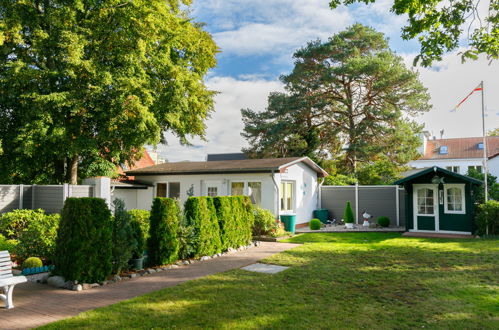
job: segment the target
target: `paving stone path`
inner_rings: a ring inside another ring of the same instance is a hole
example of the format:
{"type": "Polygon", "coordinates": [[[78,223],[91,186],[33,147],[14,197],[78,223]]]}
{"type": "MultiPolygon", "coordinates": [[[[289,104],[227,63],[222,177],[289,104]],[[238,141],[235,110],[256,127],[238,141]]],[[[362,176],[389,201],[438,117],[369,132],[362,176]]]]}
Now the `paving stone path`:
{"type": "Polygon", "coordinates": [[[68,317],[75,316],[84,311],[109,305],[167,287],[174,286],[183,282],[229,270],[244,267],[277,253],[294,248],[298,244],[266,242],[262,242],[260,246],[220,257],[137,278],[88,290],[78,292],[54,288],[47,285],[30,282],[17,285],[14,291],[14,302],[15,308],[8,310],[0,308],[0,329],[24,329],[36,327],[68,317]]]}

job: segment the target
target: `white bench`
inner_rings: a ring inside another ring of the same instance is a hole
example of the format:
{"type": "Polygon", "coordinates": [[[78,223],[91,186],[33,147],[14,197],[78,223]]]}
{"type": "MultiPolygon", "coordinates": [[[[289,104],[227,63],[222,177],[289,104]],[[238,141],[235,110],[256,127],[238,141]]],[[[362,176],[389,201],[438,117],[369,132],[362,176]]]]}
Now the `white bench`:
{"type": "Polygon", "coordinates": [[[13,276],[12,271],[12,263],[10,257],[9,251],[0,251],[0,289],[3,289],[4,294],[0,294],[0,300],[5,301],[5,308],[9,309],[14,307],[12,300],[13,289],[16,284],[27,282],[26,276],[13,276]]]}

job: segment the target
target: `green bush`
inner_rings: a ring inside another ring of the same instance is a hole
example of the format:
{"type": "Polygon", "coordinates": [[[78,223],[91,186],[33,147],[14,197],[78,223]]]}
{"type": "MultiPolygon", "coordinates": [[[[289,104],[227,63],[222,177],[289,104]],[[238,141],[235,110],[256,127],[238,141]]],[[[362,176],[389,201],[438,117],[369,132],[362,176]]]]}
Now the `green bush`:
{"type": "Polygon", "coordinates": [[[493,235],[499,235],[499,202],[494,200],[490,200],[483,204],[479,205],[475,219],[476,230],[476,234],[481,235],[486,235],[484,234],[493,235]],[[488,227],[488,233],[486,232],[488,227]]]}
{"type": "Polygon", "coordinates": [[[344,212],[344,222],[347,223],[354,223],[355,219],[353,211],[351,205],[350,201],[348,201],[347,200],[346,205],[344,212]]]}
{"type": "Polygon", "coordinates": [[[226,250],[229,248],[236,248],[250,243],[252,238],[252,230],[254,218],[251,201],[248,196],[220,196],[213,199],[219,226],[222,246],[222,250],[226,250]]]}
{"type": "Polygon", "coordinates": [[[112,270],[114,274],[119,274],[122,270],[127,268],[128,262],[132,256],[132,252],[136,247],[137,245],[131,225],[131,216],[126,210],[124,201],[120,199],[115,199],[113,202],[114,209],[113,228],[112,242],[113,268],[112,270]]]}
{"type": "Polygon", "coordinates": [[[99,198],[67,198],[63,207],[56,243],[54,261],[56,274],[63,276],[67,280],[75,280],[85,283],[92,283],[104,281],[112,272],[112,241],[113,225],[111,213],[105,201],[99,198]]]}
{"type": "Polygon", "coordinates": [[[132,220],[130,224],[132,231],[133,239],[136,243],[135,247],[132,251],[132,258],[134,259],[138,259],[143,258],[144,250],[146,246],[146,242],[144,239],[144,235],[142,231],[142,227],[138,221],[132,220]]]}
{"type": "Polygon", "coordinates": [[[55,252],[57,233],[60,221],[60,214],[55,214],[45,215],[34,217],[28,222],[26,228],[20,234],[17,247],[15,251],[20,259],[24,259],[34,255],[41,257],[47,261],[51,260],[55,252]]]}
{"type": "Polygon", "coordinates": [[[198,237],[195,230],[194,226],[189,226],[184,224],[180,224],[178,232],[179,248],[179,259],[187,259],[193,257],[195,254],[198,242],[198,237]]]}
{"type": "Polygon", "coordinates": [[[270,235],[275,228],[276,220],[273,214],[268,210],[258,207],[253,207],[254,218],[253,231],[253,235],[256,236],[270,235]]]}
{"type": "Polygon", "coordinates": [[[176,200],[169,198],[155,198],[152,207],[150,221],[149,238],[147,242],[148,263],[153,266],[163,265],[171,263],[178,259],[179,243],[177,236],[179,224],[179,207],[176,200]]]}
{"type": "Polygon", "coordinates": [[[23,269],[30,268],[42,267],[43,265],[43,264],[40,258],[36,257],[29,257],[22,263],[22,267],[23,269]]]}
{"type": "Polygon", "coordinates": [[[310,229],[313,230],[317,230],[321,229],[322,225],[321,221],[318,219],[312,219],[309,224],[310,229]]]}
{"type": "Polygon", "coordinates": [[[195,257],[206,256],[210,256],[221,252],[221,245],[220,230],[216,213],[212,197],[189,197],[185,204],[185,213],[186,225],[193,226],[198,240],[194,255],[195,257]]]}
{"type": "Polygon", "coordinates": [[[16,240],[9,240],[5,238],[1,233],[0,236],[0,251],[8,251],[12,254],[15,250],[17,245],[18,245],[18,241],[16,240]]]}
{"type": "Polygon", "coordinates": [[[136,221],[140,224],[142,232],[144,236],[144,240],[146,243],[149,236],[150,218],[150,211],[146,210],[137,209],[133,209],[128,211],[132,218],[132,221],[136,221]]]}
{"type": "Polygon", "coordinates": [[[4,235],[7,239],[18,239],[22,231],[24,231],[29,223],[35,221],[39,220],[45,216],[45,211],[41,209],[32,210],[22,209],[14,210],[10,212],[2,214],[0,218],[0,234],[4,235]]]}
{"type": "Polygon", "coordinates": [[[378,217],[377,222],[381,227],[388,227],[390,224],[390,220],[389,218],[385,216],[380,216],[382,217],[378,217]]]}

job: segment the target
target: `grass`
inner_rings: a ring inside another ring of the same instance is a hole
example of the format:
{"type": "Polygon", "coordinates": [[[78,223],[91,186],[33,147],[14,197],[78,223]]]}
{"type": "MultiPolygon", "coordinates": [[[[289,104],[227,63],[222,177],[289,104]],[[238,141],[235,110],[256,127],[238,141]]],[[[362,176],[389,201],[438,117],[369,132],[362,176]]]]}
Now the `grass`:
{"type": "Polygon", "coordinates": [[[405,238],[396,233],[319,233],[300,235],[286,241],[304,244],[294,249],[269,257],[265,262],[292,267],[276,275],[271,275],[235,270],[192,281],[116,304],[83,313],[76,317],[49,324],[46,329],[83,328],[115,329],[120,328],[208,328],[237,329],[276,328],[311,329],[342,328],[404,329],[417,328],[456,329],[499,329],[499,240],[464,240],[405,238]]]}

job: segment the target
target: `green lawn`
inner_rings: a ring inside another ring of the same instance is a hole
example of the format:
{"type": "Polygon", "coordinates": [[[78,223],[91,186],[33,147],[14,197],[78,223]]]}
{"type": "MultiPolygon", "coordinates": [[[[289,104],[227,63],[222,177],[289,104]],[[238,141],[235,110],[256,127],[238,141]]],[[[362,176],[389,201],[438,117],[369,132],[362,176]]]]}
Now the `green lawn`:
{"type": "Polygon", "coordinates": [[[499,240],[463,240],[404,238],[395,233],[340,233],[334,234],[303,234],[287,241],[305,244],[297,248],[271,257],[266,262],[292,267],[276,276],[235,270],[189,282],[107,307],[87,312],[73,318],[51,324],[46,328],[89,328],[110,329],[133,328],[223,328],[227,329],[282,328],[305,329],[332,328],[358,328],[399,329],[422,328],[463,329],[499,329],[499,240]]]}

